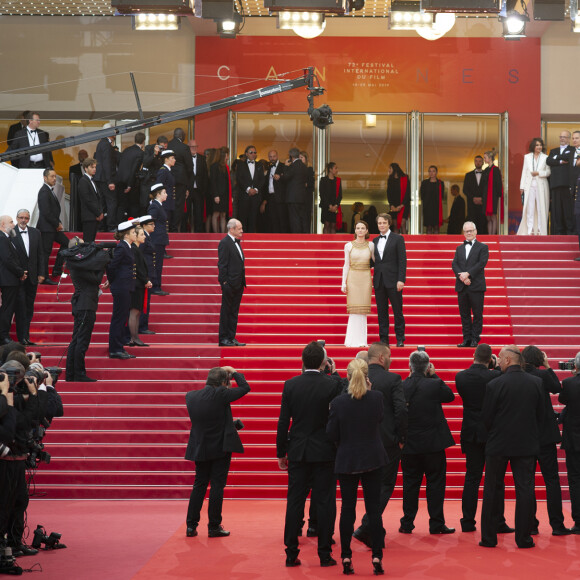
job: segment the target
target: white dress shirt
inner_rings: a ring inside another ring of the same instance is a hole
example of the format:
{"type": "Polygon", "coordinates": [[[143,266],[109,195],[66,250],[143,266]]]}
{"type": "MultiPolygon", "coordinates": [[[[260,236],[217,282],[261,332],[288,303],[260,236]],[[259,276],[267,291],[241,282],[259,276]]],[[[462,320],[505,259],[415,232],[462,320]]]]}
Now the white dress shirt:
{"type": "Polygon", "coordinates": [[[391,233],[390,228],[385,235],[385,238],[380,237],[377,243],[377,249],[380,257],[382,260],[385,247],[388,240],[388,237],[391,233]]]}
{"type": "Polygon", "coordinates": [[[21,235],[21,238],[24,244],[27,256],[31,255],[30,254],[29,249],[30,240],[29,242],[29,233],[27,228],[23,230],[19,228],[19,231],[21,235]]]}
{"type": "Polygon", "coordinates": [[[244,261],[244,257],[242,252],[240,244],[236,243],[236,238],[232,235],[229,233],[228,232],[228,236],[233,240],[238,251],[242,260],[243,261],[244,261]]]}

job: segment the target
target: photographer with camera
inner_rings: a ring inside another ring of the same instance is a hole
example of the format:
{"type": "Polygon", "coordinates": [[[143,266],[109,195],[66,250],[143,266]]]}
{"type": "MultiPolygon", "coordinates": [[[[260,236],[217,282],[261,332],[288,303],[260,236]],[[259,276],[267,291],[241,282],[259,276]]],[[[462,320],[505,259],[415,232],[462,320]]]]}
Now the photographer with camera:
{"type": "Polygon", "coordinates": [[[563,421],[562,443],[561,448],[565,450],[571,506],[571,514],[575,524],[571,529],[572,534],[580,534],[580,352],[578,352],[573,360],[575,365],[571,372],[573,376],[562,380],[562,391],[559,396],[558,401],[566,406],[561,414],[563,421]]]}
{"type": "Polygon", "coordinates": [[[212,368],[209,372],[205,387],[200,390],[189,391],[186,395],[186,404],[190,419],[192,424],[185,459],[195,462],[195,479],[189,502],[186,521],[187,525],[186,537],[198,536],[197,528],[200,518],[200,514],[208,484],[211,485],[208,507],[208,537],[225,537],[231,534],[221,526],[222,517],[223,491],[226,485],[232,453],[243,453],[244,449],[237,431],[243,428],[243,423],[239,420],[233,420],[230,404],[246,395],[251,390],[243,375],[230,366],[212,368]],[[231,378],[237,383],[237,388],[231,388],[231,378]]]}

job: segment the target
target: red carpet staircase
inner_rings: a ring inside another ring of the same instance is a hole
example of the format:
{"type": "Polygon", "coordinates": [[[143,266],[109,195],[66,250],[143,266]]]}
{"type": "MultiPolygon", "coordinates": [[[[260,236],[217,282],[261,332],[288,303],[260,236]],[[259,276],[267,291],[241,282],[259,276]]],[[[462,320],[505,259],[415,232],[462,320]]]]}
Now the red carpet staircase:
{"type": "MultiPolygon", "coordinates": [[[[190,427],[183,399],[186,391],[202,387],[210,367],[228,363],[245,374],[253,391],[234,407],[234,416],[243,418],[245,454],[234,456],[226,494],[236,498],[285,498],[287,476],[278,470],[275,455],[275,432],[283,381],[300,372],[302,346],[312,339],[326,339],[327,349],[342,375],[357,350],[342,346],[347,321],[346,300],[340,289],[344,245],[349,236],[288,236],[246,235],[243,240],[248,285],[240,313],[238,339],[249,344],[244,348],[217,348],[220,293],[217,281],[217,245],[221,235],[178,235],[173,235],[169,252],[175,258],[166,262],[164,288],[172,295],[153,298],[150,327],[158,334],[144,337],[151,347],[130,350],[139,357],[125,362],[106,358],[111,296],[106,292],[102,297],[93,339],[87,358],[88,373],[100,380],[96,383],[58,383],[65,406],[65,417],[55,420],[44,441],[53,458],[50,465],[42,465],[35,478],[36,490],[51,498],[183,498],[189,495],[193,479],[193,465],[183,459],[190,427]]],[[[454,373],[471,365],[473,350],[456,348],[461,336],[451,262],[459,236],[407,236],[408,270],[404,301],[407,330],[406,347],[393,349],[391,370],[408,376],[408,355],[419,345],[425,345],[441,378],[454,388],[454,373]]],[[[518,305],[504,279],[502,251],[520,252],[520,248],[508,246],[516,238],[483,237],[490,247],[482,340],[491,344],[496,352],[503,345],[514,341],[510,317],[518,305]]],[[[54,287],[41,286],[31,336],[47,365],[59,362],[73,329],[70,311],[71,282],[69,278],[62,283],[58,302],[54,287]]],[[[465,464],[458,444],[449,450],[447,498],[460,498],[465,464]]],[[[457,442],[461,420],[461,401],[443,406],[457,442]]],[[[375,305],[369,319],[369,342],[378,339],[375,305]]],[[[541,344],[546,327],[539,324],[532,329],[541,344]]],[[[524,250],[532,254],[541,241],[529,240],[524,250]]],[[[508,497],[513,497],[512,481],[507,480],[508,497]]],[[[565,272],[580,265],[567,261],[565,272]]],[[[538,477],[539,498],[544,494],[538,477]]],[[[400,484],[394,494],[400,497],[400,484]]]]}

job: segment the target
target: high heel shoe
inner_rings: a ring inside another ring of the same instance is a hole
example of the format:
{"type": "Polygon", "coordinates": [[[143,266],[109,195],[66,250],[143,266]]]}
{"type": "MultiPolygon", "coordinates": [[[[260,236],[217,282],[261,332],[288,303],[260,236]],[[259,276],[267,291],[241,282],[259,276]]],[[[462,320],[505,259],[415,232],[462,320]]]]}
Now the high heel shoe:
{"type": "Polygon", "coordinates": [[[382,561],[373,559],[372,563],[373,567],[373,571],[374,575],[382,575],[384,574],[384,570],[382,566],[382,561]]]}
{"type": "Polygon", "coordinates": [[[346,558],[342,560],[343,568],[343,574],[346,575],[350,575],[354,574],[354,569],[352,563],[353,562],[349,559],[346,558]]]}

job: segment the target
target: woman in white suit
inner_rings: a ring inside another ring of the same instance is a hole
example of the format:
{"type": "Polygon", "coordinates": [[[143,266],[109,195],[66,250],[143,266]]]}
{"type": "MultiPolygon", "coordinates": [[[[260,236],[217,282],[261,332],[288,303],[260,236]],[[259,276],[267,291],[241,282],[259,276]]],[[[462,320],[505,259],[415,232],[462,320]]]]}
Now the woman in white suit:
{"type": "Polygon", "coordinates": [[[520,190],[523,195],[523,209],[521,222],[517,234],[522,235],[547,235],[549,204],[549,187],[548,178],[550,174],[550,167],[546,164],[547,156],[544,152],[544,141],[540,138],[535,138],[530,142],[529,153],[525,155],[520,185],[520,190]]]}

